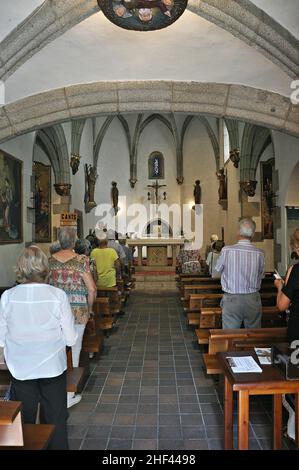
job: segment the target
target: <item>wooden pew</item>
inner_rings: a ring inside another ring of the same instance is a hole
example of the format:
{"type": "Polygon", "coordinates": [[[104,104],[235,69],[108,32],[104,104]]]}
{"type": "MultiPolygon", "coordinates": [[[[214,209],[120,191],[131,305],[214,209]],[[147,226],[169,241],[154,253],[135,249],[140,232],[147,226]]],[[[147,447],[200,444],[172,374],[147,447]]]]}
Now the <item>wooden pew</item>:
{"type": "Polygon", "coordinates": [[[110,308],[110,312],[112,313],[119,314],[123,313],[122,310],[123,303],[119,294],[118,288],[116,285],[115,287],[105,288],[97,288],[97,297],[107,297],[109,298],[110,308]]]}
{"type": "Polygon", "coordinates": [[[249,329],[215,329],[209,330],[209,348],[208,353],[203,355],[204,363],[206,368],[207,374],[221,374],[222,370],[218,362],[216,354],[219,352],[234,351],[242,349],[251,349],[254,347],[271,347],[273,343],[281,342],[285,342],[287,338],[287,327],[282,328],[271,328],[249,329]]]}
{"type": "Polygon", "coordinates": [[[21,416],[22,403],[15,401],[0,401],[0,450],[41,450],[46,449],[50,439],[55,429],[55,425],[39,424],[22,424],[22,414],[21,416]]]}
{"type": "MultiPolygon", "coordinates": [[[[78,367],[74,368],[72,361],[72,351],[70,347],[66,347],[67,363],[67,391],[76,393],[81,389],[83,384],[84,376],[86,376],[89,371],[86,371],[84,367],[78,367]]],[[[11,376],[9,371],[5,363],[0,363],[0,391],[5,392],[8,390],[11,380],[11,376]]]]}
{"type": "MultiPolygon", "coordinates": [[[[187,316],[187,320],[188,324],[194,326],[198,326],[203,329],[221,328],[222,322],[222,307],[209,307],[207,308],[202,308],[200,312],[190,313],[187,316]]],[[[262,321],[264,326],[268,325],[279,326],[284,326],[285,320],[282,316],[283,314],[278,310],[276,306],[262,306],[262,321]]]]}
{"type": "MultiPolygon", "coordinates": [[[[190,312],[197,312],[201,310],[201,308],[210,306],[212,307],[219,306],[223,293],[209,293],[207,294],[190,294],[189,303],[189,309],[185,309],[185,311],[190,312]]],[[[276,300],[277,292],[262,292],[261,294],[262,304],[266,306],[272,306],[276,305],[276,300]]]]}
{"type": "Polygon", "coordinates": [[[117,317],[117,313],[111,313],[110,308],[110,303],[108,297],[98,297],[95,301],[93,308],[94,309],[96,328],[102,330],[107,335],[112,329],[116,321],[117,317]]]}

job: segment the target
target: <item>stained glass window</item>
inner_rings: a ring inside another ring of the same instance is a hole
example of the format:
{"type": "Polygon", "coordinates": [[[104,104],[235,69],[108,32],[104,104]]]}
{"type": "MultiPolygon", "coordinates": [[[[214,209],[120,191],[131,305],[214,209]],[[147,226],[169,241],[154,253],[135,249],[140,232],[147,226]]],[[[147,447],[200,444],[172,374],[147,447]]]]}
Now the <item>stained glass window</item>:
{"type": "Polygon", "coordinates": [[[148,163],[149,175],[149,179],[163,179],[164,177],[164,158],[161,152],[153,152],[149,157],[148,163]]]}

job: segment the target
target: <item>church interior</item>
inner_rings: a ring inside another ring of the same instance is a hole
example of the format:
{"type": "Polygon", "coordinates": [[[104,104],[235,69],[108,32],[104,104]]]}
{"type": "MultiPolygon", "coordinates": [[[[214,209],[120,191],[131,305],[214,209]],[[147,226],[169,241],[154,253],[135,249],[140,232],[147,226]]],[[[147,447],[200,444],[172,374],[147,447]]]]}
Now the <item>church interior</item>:
{"type": "MultiPolygon", "coordinates": [[[[114,287],[101,285],[97,280],[92,331],[85,329],[79,363],[75,365],[68,355],[67,390],[80,396],[79,402],[68,408],[67,428],[69,449],[100,450],[251,450],[294,449],[299,447],[299,382],[281,376],[278,387],[265,385],[244,391],[228,369],[224,354],[241,355],[258,347],[275,348],[275,344],[287,344],[287,320],[277,309],[277,294],[273,274],[276,269],[283,279],[291,263],[290,237],[299,227],[299,0],[177,0],[167,1],[45,0],[1,0],[0,5],[0,289],[0,396],[6,397],[12,378],[2,329],[7,291],[16,285],[16,266],[23,250],[34,244],[48,257],[61,229],[73,227],[79,239],[89,239],[100,252],[103,240],[112,229],[120,243],[122,235],[131,255],[129,264],[122,264],[114,287]],[[222,278],[212,278],[207,264],[213,233],[225,247],[236,244],[239,222],[246,217],[256,223],[252,244],[264,253],[265,263],[260,293],[263,310],[261,328],[247,332],[243,325],[235,339],[224,335],[227,330],[221,327],[222,278]],[[187,244],[195,252],[195,270],[183,271],[178,256],[187,244]],[[289,412],[284,402],[287,394],[295,396],[296,410],[289,412]],[[296,414],[294,435],[291,440],[287,419],[296,414]],[[201,215],[199,226],[195,222],[198,207],[201,215]],[[150,210],[162,204],[165,212],[150,210]],[[140,15],[147,9],[151,20],[140,15]]],[[[16,423],[15,430],[6,434],[7,422],[2,415],[14,421],[6,403],[15,403],[14,417],[23,415],[19,401],[0,401],[0,448],[47,448],[56,423],[45,424],[40,416],[34,424],[16,423]],[[49,435],[39,447],[35,447],[33,426],[49,426],[49,435]]]]}

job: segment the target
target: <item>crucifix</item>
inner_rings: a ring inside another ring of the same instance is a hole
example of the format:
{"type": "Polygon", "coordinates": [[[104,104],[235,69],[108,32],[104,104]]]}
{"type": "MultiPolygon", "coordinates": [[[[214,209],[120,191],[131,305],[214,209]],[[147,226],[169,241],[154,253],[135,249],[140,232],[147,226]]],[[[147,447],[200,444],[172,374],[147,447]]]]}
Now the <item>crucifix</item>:
{"type": "MultiPolygon", "coordinates": [[[[159,188],[168,186],[166,185],[160,185],[158,184],[158,180],[156,180],[156,182],[151,185],[147,185],[147,187],[155,190],[155,203],[158,204],[158,192],[159,188]]],[[[166,192],[163,193],[164,199],[166,199],[166,192]]],[[[150,199],[150,193],[148,193],[148,199],[150,199]]]]}

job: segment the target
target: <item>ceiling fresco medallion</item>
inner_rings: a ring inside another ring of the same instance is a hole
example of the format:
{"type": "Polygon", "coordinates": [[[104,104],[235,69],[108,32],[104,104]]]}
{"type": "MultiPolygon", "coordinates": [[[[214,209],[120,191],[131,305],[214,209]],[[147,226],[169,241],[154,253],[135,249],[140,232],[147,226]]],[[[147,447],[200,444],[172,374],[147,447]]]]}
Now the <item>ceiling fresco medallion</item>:
{"type": "Polygon", "coordinates": [[[119,27],[130,30],[143,31],[151,31],[164,28],[172,24],[180,17],[187,7],[188,0],[98,0],[99,7],[110,21],[119,27]]]}

